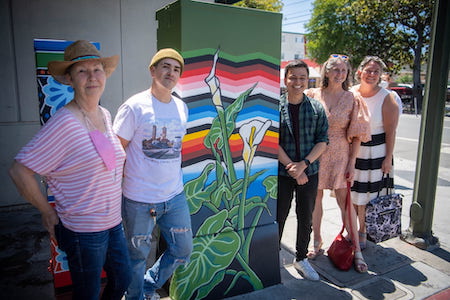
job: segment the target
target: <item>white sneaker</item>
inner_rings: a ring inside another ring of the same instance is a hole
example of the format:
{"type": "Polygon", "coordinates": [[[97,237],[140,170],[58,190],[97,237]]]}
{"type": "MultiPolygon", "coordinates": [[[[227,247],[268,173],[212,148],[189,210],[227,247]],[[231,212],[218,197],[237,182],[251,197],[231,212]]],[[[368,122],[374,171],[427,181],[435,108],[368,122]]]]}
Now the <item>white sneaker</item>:
{"type": "Polygon", "coordinates": [[[150,294],[145,294],[144,296],[144,300],[160,300],[160,295],[156,292],[152,293],[154,294],[148,295],[150,294]]]}
{"type": "Polygon", "coordinates": [[[301,273],[302,276],[306,279],[314,281],[318,281],[320,278],[318,274],[309,263],[307,258],[304,259],[300,261],[298,261],[294,260],[293,264],[296,270],[301,273]]]}

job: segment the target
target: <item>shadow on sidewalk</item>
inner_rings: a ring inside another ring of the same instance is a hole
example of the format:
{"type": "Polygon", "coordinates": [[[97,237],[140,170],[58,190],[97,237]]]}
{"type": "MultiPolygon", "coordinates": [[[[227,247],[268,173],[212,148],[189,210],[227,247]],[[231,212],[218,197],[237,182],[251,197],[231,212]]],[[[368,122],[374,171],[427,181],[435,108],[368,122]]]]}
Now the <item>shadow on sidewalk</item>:
{"type": "Polygon", "coordinates": [[[21,205],[14,207],[4,208],[0,210],[0,264],[1,268],[0,277],[0,294],[2,299],[54,299],[53,282],[52,274],[48,271],[50,255],[50,246],[49,237],[47,231],[43,228],[39,211],[30,205],[21,205]]]}
{"type": "Polygon", "coordinates": [[[442,248],[438,248],[431,251],[429,251],[438,257],[448,262],[450,262],[450,252],[442,248]]]}

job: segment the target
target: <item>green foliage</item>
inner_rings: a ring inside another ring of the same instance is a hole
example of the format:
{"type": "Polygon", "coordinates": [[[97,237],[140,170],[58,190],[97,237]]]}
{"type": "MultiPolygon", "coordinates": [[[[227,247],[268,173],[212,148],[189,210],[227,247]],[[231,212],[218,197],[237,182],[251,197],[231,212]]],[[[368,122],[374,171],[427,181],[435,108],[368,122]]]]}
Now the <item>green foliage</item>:
{"type": "Polygon", "coordinates": [[[184,190],[188,196],[188,203],[191,216],[192,215],[198,212],[207,198],[216,187],[216,183],[210,185],[204,188],[206,182],[208,178],[208,174],[213,170],[215,164],[208,164],[203,170],[199,177],[185,184],[184,190]]]}
{"type": "Polygon", "coordinates": [[[322,63],[327,59],[330,53],[342,53],[350,56],[352,64],[356,67],[365,55],[377,55],[388,64],[390,71],[398,71],[401,66],[406,65],[412,66],[416,64],[414,58],[418,56],[423,60],[427,52],[431,27],[431,16],[434,1],[426,0],[405,0],[385,1],[363,0],[314,0],[312,17],[306,27],[310,33],[307,35],[309,56],[322,63]]]}
{"type": "Polygon", "coordinates": [[[198,236],[194,238],[194,248],[191,257],[191,263],[186,266],[178,268],[174,275],[173,279],[177,284],[170,288],[170,294],[177,299],[190,299],[197,289],[202,288],[199,292],[201,295],[200,299],[207,295],[216,285],[222,281],[227,267],[231,264],[240,247],[240,239],[238,234],[234,231],[225,227],[228,214],[226,210],[222,211],[206,219],[197,232],[198,236]],[[210,232],[218,233],[211,236],[210,232]]]}
{"type": "Polygon", "coordinates": [[[413,82],[413,77],[410,75],[402,75],[397,78],[397,82],[402,83],[409,83],[413,82]]]}
{"type": "MultiPolygon", "coordinates": [[[[225,136],[228,141],[235,128],[235,123],[233,122],[242,108],[245,100],[253,90],[256,85],[255,84],[244,93],[239,96],[231,105],[226,108],[227,114],[225,114],[226,131],[225,136]]],[[[222,137],[224,133],[223,129],[220,125],[220,119],[218,115],[214,120],[210,130],[205,138],[205,146],[210,149],[216,144],[217,148],[222,150],[225,145],[224,140],[222,137]]]]}
{"type": "Polygon", "coordinates": [[[178,268],[173,275],[170,290],[170,298],[175,299],[201,299],[208,296],[215,287],[223,282],[224,278],[231,279],[224,294],[232,290],[239,281],[244,281],[255,289],[262,289],[263,285],[260,279],[250,266],[250,245],[257,226],[264,211],[271,215],[267,202],[276,198],[277,184],[276,176],[261,177],[268,171],[264,169],[252,173],[251,169],[254,155],[271,123],[270,119],[266,121],[253,120],[240,126],[239,134],[244,144],[242,157],[244,165],[244,173],[242,177],[237,176],[230,147],[229,140],[236,129],[236,120],[247,99],[257,84],[256,83],[240,95],[228,106],[224,107],[221,98],[219,78],[215,74],[219,51],[215,55],[213,66],[209,75],[205,80],[210,88],[213,103],[217,111],[217,115],[212,122],[210,129],[204,140],[204,146],[211,151],[215,161],[206,165],[199,176],[185,183],[185,189],[191,215],[197,214],[200,210],[205,211],[209,210],[211,214],[199,227],[193,240],[193,251],[190,262],[186,265],[178,268]],[[258,179],[262,179],[262,183],[265,189],[263,195],[248,196],[247,192],[258,179]]]}
{"type": "Polygon", "coordinates": [[[259,9],[267,11],[277,12],[281,12],[283,5],[282,1],[280,0],[243,0],[233,4],[235,6],[251,8],[259,9]]]}
{"type": "Polygon", "coordinates": [[[345,26],[344,17],[339,14],[339,9],[344,6],[346,0],[316,0],[313,4],[313,10],[311,18],[309,22],[305,27],[310,32],[307,36],[307,43],[308,55],[320,63],[326,61],[331,53],[345,53],[350,55],[347,46],[349,32],[346,32],[345,28],[350,26],[345,26]]]}
{"type": "Polygon", "coordinates": [[[268,177],[264,180],[263,185],[265,186],[266,190],[272,198],[276,199],[277,197],[277,183],[278,179],[277,176],[272,176],[268,177]]]}

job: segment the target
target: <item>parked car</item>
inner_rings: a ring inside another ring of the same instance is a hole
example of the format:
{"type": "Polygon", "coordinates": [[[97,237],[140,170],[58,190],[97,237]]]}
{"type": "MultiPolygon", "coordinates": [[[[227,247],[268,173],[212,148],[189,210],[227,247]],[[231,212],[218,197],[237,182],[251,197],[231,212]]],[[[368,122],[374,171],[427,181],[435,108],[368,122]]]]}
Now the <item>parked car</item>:
{"type": "Polygon", "coordinates": [[[413,88],[413,84],[403,83],[398,83],[394,86],[403,87],[408,87],[412,89],[413,88]]]}
{"type": "Polygon", "coordinates": [[[391,90],[397,92],[397,93],[400,97],[402,100],[402,102],[410,102],[412,99],[412,89],[410,86],[406,85],[401,85],[403,86],[398,85],[396,86],[394,86],[390,87],[391,90]]]}

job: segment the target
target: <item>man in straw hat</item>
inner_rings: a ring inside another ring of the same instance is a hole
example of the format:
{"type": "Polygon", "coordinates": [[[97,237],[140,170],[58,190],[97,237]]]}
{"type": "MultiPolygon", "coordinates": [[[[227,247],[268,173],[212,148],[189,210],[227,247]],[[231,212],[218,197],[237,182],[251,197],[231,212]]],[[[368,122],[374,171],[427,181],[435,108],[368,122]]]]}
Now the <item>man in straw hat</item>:
{"type": "Polygon", "coordinates": [[[56,239],[60,249],[66,252],[73,286],[73,299],[99,299],[101,287],[101,271],[105,270],[108,278],[102,299],[121,299],[131,279],[130,262],[121,220],[121,184],[125,154],[118,138],[113,134],[110,113],[98,104],[105,87],[106,78],[110,76],[117,66],[119,56],[102,57],[94,45],[86,41],[81,40],[73,43],[66,48],[64,54],[64,61],[52,61],[48,63],[49,72],[57,81],[73,86],[75,99],[56,112],[27,145],[20,150],[10,170],[10,174],[20,193],[24,198],[40,210],[44,226],[49,232],[52,239],[56,239]],[[34,177],[35,173],[45,177],[49,188],[55,199],[55,207],[50,205],[34,177]]]}
{"type": "Polygon", "coordinates": [[[167,48],[157,52],[152,59],[149,68],[152,78],[151,88],[129,98],[119,109],[114,122],[114,129],[127,153],[127,161],[125,166],[123,190],[124,197],[123,206],[124,227],[129,249],[133,274],[133,278],[126,294],[126,299],[160,299],[156,291],[164,284],[178,266],[188,262],[192,249],[192,236],[190,215],[183,187],[181,164],[181,140],[185,134],[188,112],[186,104],[171,93],[183,71],[184,61],[181,55],[173,49],[167,48]],[[146,270],[146,259],[150,250],[150,242],[153,229],[157,223],[164,238],[168,248],[150,269],[146,270]]]}

